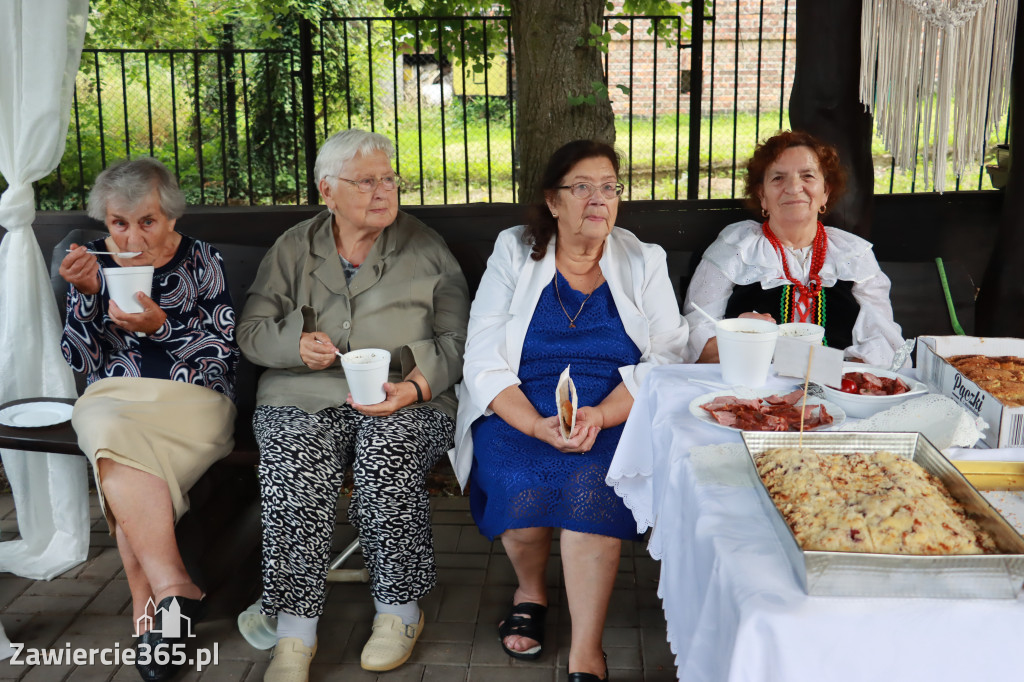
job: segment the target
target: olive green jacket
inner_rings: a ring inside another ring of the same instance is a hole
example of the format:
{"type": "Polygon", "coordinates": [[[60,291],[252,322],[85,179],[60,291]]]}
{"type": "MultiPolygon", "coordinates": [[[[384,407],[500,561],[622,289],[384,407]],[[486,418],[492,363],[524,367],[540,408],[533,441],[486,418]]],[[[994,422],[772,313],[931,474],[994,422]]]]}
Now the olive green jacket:
{"type": "Polygon", "coordinates": [[[395,221],[380,234],[351,283],[347,284],[332,232],[332,215],[326,211],[285,231],[267,253],[251,287],[235,334],[243,353],[253,363],[268,368],[259,379],[257,405],[296,406],[310,413],[345,403],[349,388],[339,361],[324,370],[313,371],[300,360],[299,344],[301,332],[324,331],[342,352],[363,348],[381,348],[391,351],[390,382],[400,381],[416,366],[428,381],[433,398],[429,403],[454,419],[457,408],[453,386],[461,377],[469,307],[468,289],[463,273],[441,237],[417,219],[400,211],[395,221]]]}

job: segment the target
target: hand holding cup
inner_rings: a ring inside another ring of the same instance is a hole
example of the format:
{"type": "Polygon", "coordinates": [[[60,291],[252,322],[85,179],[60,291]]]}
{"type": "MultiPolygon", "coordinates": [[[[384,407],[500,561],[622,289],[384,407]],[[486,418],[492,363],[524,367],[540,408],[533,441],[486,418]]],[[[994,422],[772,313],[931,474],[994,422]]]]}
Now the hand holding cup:
{"type": "Polygon", "coordinates": [[[166,320],[167,315],[154,300],[141,291],[136,293],[135,297],[138,305],[142,308],[142,312],[125,312],[114,299],[110,300],[108,315],[112,322],[122,329],[144,335],[148,335],[154,333],[161,328],[166,320]]]}

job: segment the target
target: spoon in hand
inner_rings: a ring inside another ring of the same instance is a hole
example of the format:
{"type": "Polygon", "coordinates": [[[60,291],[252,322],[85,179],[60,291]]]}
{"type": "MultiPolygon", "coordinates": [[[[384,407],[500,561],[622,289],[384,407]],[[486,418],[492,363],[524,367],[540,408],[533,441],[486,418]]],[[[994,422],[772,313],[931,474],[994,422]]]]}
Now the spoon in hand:
{"type": "MultiPolygon", "coordinates": [[[[342,358],[344,354],[338,350],[334,350],[335,354],[340,358],[338,359],[342,358]]],[[[325,345],[323,342],[316,339],[314,339],[318,344],[325,345]]]]}
{"type": "MultiPolygon", "coordinates": [[[[122,258],[133,258],[143,253],[138,251],[120,252],[99,251],[91,250],[87,250],[87,253],[94,255],[111,255],[122,258]]],[[[68,249],[67,252],[70,253],[73,249],[68,249]]]]}

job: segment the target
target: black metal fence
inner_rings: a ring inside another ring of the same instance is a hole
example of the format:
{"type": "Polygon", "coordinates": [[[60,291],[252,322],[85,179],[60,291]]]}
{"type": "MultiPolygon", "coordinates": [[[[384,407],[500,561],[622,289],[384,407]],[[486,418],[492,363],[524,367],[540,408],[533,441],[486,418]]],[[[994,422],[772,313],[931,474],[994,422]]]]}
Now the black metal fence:
{"type": "MultiPolygon", "coordinates": [[[[222,48],[206,50],[84,50],[64,156],[56,172],[36,184],[39,209],[82,209],[93,177],[113,160],[146,153],[172,166],[191,204],[275,204],[317,202],[311,167],[319,144],[332,132],[354,126],[383,132],[397,143],[396,169],[407,182],[403,202],[425,204],[516,200],[516,81],[508,16],[404,18],[386,17],[331,18],[302,30],[299,51],[222,48]]],[[[606,84],[616,117],[617,145],[624,154],[627,197],[658,199],[735,197],[742,187],[743,165],[758,140],[787,125],[795,38],[795,0],[716,0],[709,16],[677,17],[607,16],[606,84]]],[[[875,147],[876,193],[916,191],[915,177],[896,170],[879,142],[875,147]]],[[[991,188],[988,178],[979,167],[977,175],[960,178],[957,189],[991,188]]],[[[992,142],[1006,142],[1005,128],[992,142]]]]}
{"type": "Polygon", "coordinates": [[[288,52],[268,50],[84,50],[77,80],[64,157],[53,175],[37,183],[37,200],[41,208],[82,208],[92,177],[114,160],[142,155],[158,157],[174,170],[190,204],[295,203],[303,169],[298,130],[301,114],[295,106],[294,56],[288,52]],[[286,120],[288,129],[281,135],[280,120],[286,120]]]}

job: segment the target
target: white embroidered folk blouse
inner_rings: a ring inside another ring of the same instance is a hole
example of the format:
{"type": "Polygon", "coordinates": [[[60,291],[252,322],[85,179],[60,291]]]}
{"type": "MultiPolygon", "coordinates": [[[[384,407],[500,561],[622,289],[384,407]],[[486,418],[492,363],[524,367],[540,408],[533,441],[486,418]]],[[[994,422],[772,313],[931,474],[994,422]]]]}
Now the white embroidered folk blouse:
{"type": "MultiPolygon", "coordinates": [[[[685,298],[683,310],[689,324],[689,356],[697,357],[709,339],[715,335],[714,326],[694,309],[694,302],[715,318],[723,318],[734,286],[758,282],[767,290],[787,284],[780,257],[762,233],[761,222],[747,220],[727,226],[705,253],[692,278],[685,298]]],[[[820,274],[823,287],[832,287],[838,280],[853,281],[852,292],[861,309],[852,331],[853,344],[845,350],[845,356],[880,366],[889,366],[903,339],[900,327],[894,320],[889,296],[890,280],[881,270],[873,253],[871,243],[846,231],[826,226],[828,249],[820,274]]],[[[807,285],[810,265],[809,248],[787,250],[789,269],[793,277],[807,285]]]]}

